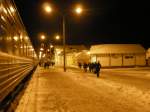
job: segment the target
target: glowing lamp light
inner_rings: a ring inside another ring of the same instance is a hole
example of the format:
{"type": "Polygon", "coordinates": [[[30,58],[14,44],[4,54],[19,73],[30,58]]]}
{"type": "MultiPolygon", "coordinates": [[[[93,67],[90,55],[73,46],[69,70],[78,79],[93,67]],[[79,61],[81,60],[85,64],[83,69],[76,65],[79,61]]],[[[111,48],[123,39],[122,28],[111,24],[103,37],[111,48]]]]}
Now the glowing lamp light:
{"type": "Polygon", "coordinates": [[[45,11],[45,12],[50,13],[52,12],[52,9],[50,5],[51,4],[45,3],[44,2],[43,7],[45,11]]]}
{"type": "Polygon", "coordinates": [[[18,41],[18,37],[16,36],[14,36],[14,40],[17,41],[18,41]]]}
{"type": "Polygon", "coordinates": [[[89,55],[92,53],[88,52],[86,53],[89,55]]]}
{"type": "Polygon", "coordinates": [[[23,38],[21,34],[20,38],[22,41],[23,38]]]}
{"type": "Polygon", "coordinates": [[[42,51],[45,49],[41,48],[39,49],[42,51]]]}
{"type": "Polygon", "coordinates": [[[43,54],[43,59],[45,56],[45,54],[43,54]]]}
{"type": "Polygon", "coordinates": [[[77,7],[75,10],[75,11],[77,14],[81,14],[83,10],[82,9],[81,7],[77,7]]]}
{"type": "Polygon", "coordinates": [[[1,15],[1,19],[4,21],[6,21],[4,17],[4,16],[1,15]]]}
{"type": "Polygon", "coordinates": [[[53,48],[53,45],[50,45],[50,48],[53,48]]]}
{"type": "Polygon", "coordinates": [[[58,36],[57,34],[56,39],[59,40],[60,38],[59,34],[58,36]]]}
{"type": "Polygon", "coordinates": [[[45,38],[44,34],[43,36],[42,34],[41,39],[44,40],[45,38]]]}
{"type": "Polygon", "coordinates": [[[57,51],[58,56],[61,52],[62,51],[57,51]]]}
{"type": "Polygon", "coordinates": [[[50,13],[52,11],[51,7],[47,6],[45,8],[46,12],[50,13]]]}
{"type": "Polygon", "coordinates": [[[13,14],[15,11],[15,10],[11,5],[10,10],[13,14]]]}
{"type": "Polygon", "coordinates": [[[28,40],[29,37],[27,36],[26,35],[25,40],[28,40]]]}
{"type": "Polygon", "coordinates": [[[3,10],[6,15],[7,13],[7,11],[4,7],[3,10]]]}

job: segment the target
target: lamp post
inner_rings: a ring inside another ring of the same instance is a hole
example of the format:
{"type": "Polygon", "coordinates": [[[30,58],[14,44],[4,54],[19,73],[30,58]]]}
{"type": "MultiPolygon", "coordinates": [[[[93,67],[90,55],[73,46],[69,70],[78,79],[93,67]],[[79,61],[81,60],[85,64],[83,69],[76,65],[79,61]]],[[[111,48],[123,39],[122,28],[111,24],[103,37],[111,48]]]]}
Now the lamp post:
{"type": "MultiPolygon", "coordinates": [[[[64,53],[63,62],[64,62],[63,65],[64,72],[66,72],[66,41],[65,32],[66,34],[65,29],[65,23],[66,25],[65,21],[66,23],[65,17],[66,19],[66,15],[65,14],[61,14],[62,16],[62,21],[63,35],[63,55],[64,53]]],[[[51,13],[52,12],[52,8],[51,8],[50,4],[46,3],[44,4],[43,5],[44,9],[46,13],[51,13]]],[[[76,6],[75,10],[74,10],[76,14],[80,15],[82,12],[83,11],[81,5],[77,5],[79,6],[76,6]]]]}
{"type": "Polygon", "coordinates": [[[64,59],[64,72],[66,72],[66,51],[65,53],[66,48],[65,50],[66,46],[65,35],[65,15],[63,15],[63,47],[64,59]]]}

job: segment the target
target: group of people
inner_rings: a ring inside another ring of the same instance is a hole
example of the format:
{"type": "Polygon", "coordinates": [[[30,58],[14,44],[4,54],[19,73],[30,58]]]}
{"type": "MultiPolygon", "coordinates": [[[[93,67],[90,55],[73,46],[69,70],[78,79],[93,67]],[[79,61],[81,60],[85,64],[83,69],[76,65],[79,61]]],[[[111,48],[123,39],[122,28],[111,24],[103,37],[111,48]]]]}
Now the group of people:
{"type": "Polygon", "coordinates": [[[89,68],[89,71],[94,73],[98,75],[96,76],[99,77],[101,66],[100,62],[98,61],[99,62],[91,63],[84,63],[86,62],[82,63],[79,62],[78,65],[80,69],[83,68],[86,73],[88,68],[89,68]]]}
{"type": "Polygon", "coordinates": [[[50,67],[48,66],[54,66],[56,64],[53,62],[47,61],[41,62],[40,60],[39,65],[40,67],[44,67],[45,69],[48,68],[50,67]]]}

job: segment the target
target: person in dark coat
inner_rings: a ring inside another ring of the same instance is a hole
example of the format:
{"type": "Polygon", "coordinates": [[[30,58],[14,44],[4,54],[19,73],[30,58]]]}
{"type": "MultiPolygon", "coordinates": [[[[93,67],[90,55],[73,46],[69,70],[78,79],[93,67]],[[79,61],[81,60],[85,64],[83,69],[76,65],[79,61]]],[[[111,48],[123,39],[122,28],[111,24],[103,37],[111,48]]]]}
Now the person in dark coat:
{"type": "Polygon", "coordinates": [[[79,61],[78,64],[78,65],[81,70],[82,65],[79,61]]]}
{"type": "Polygon", "coordinates": [[[96,69],[95,67],[96,71],[97,77],[99,77],[101,66],[100,62],[99,62],[97,63],[96,64],[96,69]]]}
{"type": "Polygon", "coordinates": [[[87,70],[88,64],[86,63],[84,63],[83,66],[85,72],[87,72],[87,70]]]}
{"type": "Polygon", "coordinates": [[[88,65],[90,73],[92,70],[92,63],[90,63],[88,65]]]}

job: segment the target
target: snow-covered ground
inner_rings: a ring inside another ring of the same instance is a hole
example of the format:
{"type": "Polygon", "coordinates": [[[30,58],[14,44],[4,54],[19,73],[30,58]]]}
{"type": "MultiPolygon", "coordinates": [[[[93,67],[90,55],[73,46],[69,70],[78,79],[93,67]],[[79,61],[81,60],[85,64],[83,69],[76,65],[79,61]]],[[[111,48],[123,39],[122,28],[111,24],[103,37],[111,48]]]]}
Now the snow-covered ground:
{"type": "Polygon", "coordinates": [[[98,79],[93,73],[86,73],[81,70],[75,69],[68,69],[66,73],[62,72],[62,70],[56,68],[45,70],[38,67],[24,94],[21,99],[17,108],[16,107],[16,112],[150,112],[150,68],[122,69],[102,69],[101,73],[98,79]]]}

